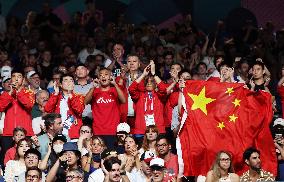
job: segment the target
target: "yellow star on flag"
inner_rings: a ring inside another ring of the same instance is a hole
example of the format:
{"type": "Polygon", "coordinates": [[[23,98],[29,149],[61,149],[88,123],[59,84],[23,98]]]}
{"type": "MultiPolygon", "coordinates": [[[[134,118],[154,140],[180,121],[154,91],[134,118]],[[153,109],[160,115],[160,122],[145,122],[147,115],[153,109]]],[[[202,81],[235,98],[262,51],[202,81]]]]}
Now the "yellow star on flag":
{"type": "Polygon", "coordinates": [[[194,110],[199,109],[204,113],[207,115],[207,107],[206,109],[207,104],[208,104],[216,100],[217,99],[207,98],[205,95],[205,86],[204,86],[198,95],[196,95],[188,93],[189,97],[191,97],[191,98],[193,101],[194,102],[191,108],[191,110],[194,110]]]}
{"type": "Polygon", "coordinates": [[[229,121],[231,122],[232,120],[235,124],[235,122],[238,117],[237,118],[234,114],[228,117],[231,119],[229,121]]]}
{"type": "Polygon", "coordinates": [[[228,93],[230,97],[231,93],[235,92],[234,91],[233,89],[234,89],[232,86],[231,88],[227,88],[227,91],[224,93],[228,93]]]}
{"type": "Polygon", "coordinates": [[[225,128],[224,122],[219,122],[217,126],[219,128],[222,130],[224,128],[225,128]]]}
{"type": "Polygon", "coordinates": [[[241,100],[235,99],[232,103],[236,106],[234,107],[240,106],[240,104],[241,100]]]}

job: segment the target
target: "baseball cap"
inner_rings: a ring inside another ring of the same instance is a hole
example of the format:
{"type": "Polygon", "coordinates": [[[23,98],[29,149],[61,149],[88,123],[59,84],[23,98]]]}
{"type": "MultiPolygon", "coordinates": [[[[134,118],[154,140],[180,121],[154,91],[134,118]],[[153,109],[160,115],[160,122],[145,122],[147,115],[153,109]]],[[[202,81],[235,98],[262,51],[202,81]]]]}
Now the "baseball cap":
{"type": "Polygon", "coordinates": [[[117,133],[122,132],[130,133],[130,127],[127,123],[123,122],[125,123],[120,123],[117,127],[117,133]]]}
{"type": "Polygon", "coordinates": [[[61,134],[57,134],[53,139],[52,142],[54,142],[58,140],[63,141],[65,144],[67,141],[67,140],[65,136],[61,134]]]}
{"type": "Polygon", "coordinates": [[[150,168],[164,168],[165,167],[164,160],[160,158],[157,157],[157,158],[152,159],[150,162],[150,168]]]}
{"type": "Polygon", "coordinates": [[[37,72],[33,70],[31,72],[30,70],[27,74],[27,79],[30,79],[33,75],[37,74],[37,72]]]}
{"type": "Polygon", "coordinates": [[[140,161],[144,161],[144,162],[148,163],[153,159],[156,157],[155,153],[154,153],[150,151],[146,151],[141,155],[140,160],[140,161]]]}
{"type": "Polygon", "coordinates": [[[279,125],[284,126],[284,119],[280,118],[277,118],[274,122],[273,127],[277,125],[279,125]]]}
{"type": "Polygon", "coordinates": [[[3,66],[1,69],[1,77],[11,77],[11,73],[12,69],[10,66],[3,66]]]}

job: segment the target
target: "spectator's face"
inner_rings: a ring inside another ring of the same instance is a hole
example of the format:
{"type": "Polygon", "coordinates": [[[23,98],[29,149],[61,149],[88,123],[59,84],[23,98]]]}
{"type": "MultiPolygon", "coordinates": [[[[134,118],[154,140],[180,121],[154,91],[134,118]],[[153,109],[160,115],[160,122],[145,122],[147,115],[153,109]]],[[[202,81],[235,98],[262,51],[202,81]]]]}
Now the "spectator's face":
{"type": "Polygon", "coordinates": [[[101,70],[99,73],[99,79],[100,85],[104,86],[108,86],[110,83],[110,79],[111,75],[110,71],[106,70],[101,70]]]}
{"type": "Polygon", "coordinates": [[[175,64],[171,66],[171,68],[170,72],[174,72],[178,73],[182,70],[181,69],[180,65],[175,64]]]}
{"type": "Polygon", "coordinates": [[[61,85],[62,83],[62,90],[69,91],[73,91],[74,89],[74,82],[73,78],[69,76],[64,76],[66,77],[63,77],[62,81],[61,85]]]}
{"type": "Polygon", "coordinates": [[[246,63],[242,63],[241,66],[240,70],[242,74],[243,73],[244,74],[248,73],[249,69],[249,65],[246,63]]]}
{"type": "Polygon", "coordinates": [[[30,77],[29,81],[32,87],[37,88],[41,87],[40,86],[40,78],[38,74],[35,74],[31,77],[30,77]]]}
{"type": "Polygon", "coordinates": [[[162,139],[160,140],[156,143],[156,145],[157,151],[160,156],[164,156],[168,154],[170,149],[170,145],[167,143],[166,139],[162,139]]]}
{"type": "Polygon", "coordinates": [[[55,82],[59,83],[60,81],[60,76],[62,75],[58,74],[54,74],[52,78],[53,80],[53,82],[55,82]]]}
{"type": "Polygon", "coordinates": [[[230,68],[225,65],[221,67],[220,70],[221,75],[225,78],[225,80],[229,79],[230,77],[230,72],[231,68],[230,68]]]}
{"type": "Polygon", "coordinates": [[[72,55],[72,51],[71,47],[67,46],[66,46],[63,51],[64,57],[68,57],[71,53],[72,55]]]}
{"type": "Polygon", "coordinates": [[[80,136],[84,135],[86,138],[90,138],[94,135],[93,134],[90,127],[86,126],[82,126],[80,130],[80,136]]]}
{"type": "Polygon", "coordinates": [[[66,175],[66,182],[83,182],[83,178],[76,173],[72,171],[70,172],[68,171],[66,175]]]}
{"type": "Polygon", "coordinates": [[[157,50],[157,54],[161,56],[164,54],[164,50],[163,46],[159,46],[155,49],[157,50]]]}
{"type": "Polygon", "coordinates": [[[146,87],[146,91],[150,91],[148,92],[155,90],[156,86],[155,81],[153,78],[149,78],[148,80],[147,78],[146,87]]]}
{"type": "Polygon", "coordinates": [[[37,61],[37,59],[35,55],[30,55],[28,58],[27,62],[26,60],[26,65],[29,66],[35,66],[37,61]]]}
{"type": "Polygon", "coordinates": [[[249,159],[249,160],[244,161],[248,164],[251,169],[256,170],[257,170],[257,171],[261,169],[261,163],[260,156],[257,152],[253,152],[255,153],[252,153],[249,159]]]}
{"type": "Polygon", "coordinates": [[[77,61],[77,58],[75,54],[70,54],[68,58],[68,63],[74,63],[74,65],[77,61]]]}
{"type": "Polygon", "coordinates": [[[63,124],[61,118],[56,118],[54,124],[53,123],[53,128],[52,128],[54,132],[54,133],[59,134],[61,134],[63,129],[63,124]]]}
{"type": "Polygon", "coordinates": [[[136,54],[140,57],[144,57],[145,55],[145,51],[143,47],[138,47],[136,51],[136,54]]]}
{"type": "Polygon", "coordinates": [[[230,156],[229,156],[225,153],[221,153],[220,158],[220,160],[219,164],[220,168],[224,170],[228,170],[230,166],[231,161],[230,156]]]}
{"type": "Polygon", "coordinates": [[[59,71],[65,74],[67,73],[67,68],[64,66],[60,65],[58,68],[58,72],[59,71]]]}
{"type": "Polygon", "coordinates": [[[151,169],[153,182],[162,182],[164,177],[164,169],[163,168],[159,168],[155,169],[153,168],[151,169]]]}
{"type": "Polygon", "coordinates": [[[92,153],[99,154],[100,154],[104,149],[101,143],[98,139],[94,139],[96,140],[93,140],[92,145],[92,153]]]}
{"type": "Polygon", "coordinates": [[[49,98],[49,96],[47,92],[41,92],[38,96],[36,102],[37,102],[39,106],[45,106],[45,105],[47,102],[49,98]]]}
{"type": "Polygon", "coordinates": [[[18,131],[14,134],[13,139],[15,142],[16,143],[18,143],[18,141],[26,137],[27,136],[23,133],[25,132],[19,131],[18,131]]]}
{"type": "Polygon", "coordinates": [[[191,75],[187,72],[185,72],[181,74],[180,78],[184,80],[190,80],[191,79],[191,75]]]}
{"type": "Polygon", "coordinates": [[[206,74],[206,66],[204,65],[199,65],[198,69],[198,73],[202,75],[206,74]]]}
{"type": "Polygon", "coordinates": [[[34,166],[38,166],[39,162],[38,156],[34,154],[31,153],[29,154],[25,157],[25,164],[27,168],[34,167],[34,166]]]}
{"type": "Polygon", "coordinates": [[[44,51],[42,55],[42,59],[45,61],[48,61],[48,63],[51,59],[51,53],[48,51],[44,51]]]}
{"type": "Polygon", "coordinates": [[[139,60],[137,56],[130,56],[129,58],[128,56],[127,62],[127,66],[130,71],[136,71],[138,70],[140,65],[139,60]]]}
{"type": "Polygon", "coordinates": [[[19,144],[18,151],[17,150],[18,154],[20,157],[24,157],[25,152],[29,149],[30,149],[30,147],[26,141],[23,141],[19,144]]]}
{"type": "Polygon", "coordinates": [[[75,75],[76,73],[77,78],[86,78],[89,72],[87,68],[84,66],[78,66],[76,69],[75,75]]]}
{"type": "Polygon", "coordinates": [[[24,79],[23,75],[20,73],[13,73],[11,76],[11,84],[15,85],[16,88],[18,88],[22,86],[24,79]]]}
{"type": "Polygon", "coordinates": [[[114,44],[113,51],[113,57],[119,59],[117,58],[122,58],[122,57],[124,53],[124,49],[122,45],[118,44],[116,44],[115,46],[114,44]]]}
{"type": "Polygon", "coordinates": [[[64,153],[67,157],[67,164],[70,166],[74,166],[77,162],[79,159],[76,155],[74,151],[67,151],[64,153]]]}
{"type": "Polygon", "coordinates": [[[125,152],[127,153],[132,151],[133,150],[137,149],[137,146],[134,140],[132,139],[134,138],[128,137],[125,139],[124,148],[125,146],[125,152]]]}
{"type": "Polygon", "coordinates": [[[117,163],[116,163],[112,165],[112,168],[110,172],[109,170],[109,178],[111,182],[119,182],[121,180],[120,169],[120,165],[117,163]]]}
{"type": "Polygon", "coordinates": [[[253,78],[255,79],[259,79],[263,78],[264,71],[260,65],[254,65],[252,69],[253,74],[253,78]]]}
{"type": "Polygon", "coordinates": [[[173,62],[173,56],[171,55],[166,55],[165,58],[165,64],[167,65],[171,65],[173,62]]]}
{"type": "Polygon", "coordinates": [[[11,87],[10,89],[11,79],[7,80],[6,82],[2,83],[2,85],[5,91],[10,91],[11,87]]]}
{"type": "Polygon", "coordinates": [[[156,140],[158,133],[157,135],[157,131],[156,133],[153,129],[150,129],[149,132],[146,133],[146,137],[148,141],[152,141],[156,140]]]}
{"type": "Polygon", "coordinates": [[[95,47],[95,43],[94,38],[90,38],[90,36],[87,41],[87,47],[90,48],[94,48],[95,47]]]}
{"type": "Polygon", "coordinates": [[[29,170],[26,177],[26,181],[29,182],[40,182],[41,180],[39,172],[36,170],[29,170]]]}
{"type": "Polygon", "coordinates": [[[223,57],[219,56],[216,58],[216,63],[215,64],[217,65],[215,65],[217,69],[219,65],[224,61],[223,57]]]}
{"type": "Polygon", "coordinates": [[[144,162],[146,161],[141,161],[142,170],[146,176],[152,175],[151,174],[151,170],[149,166],[149,163],[144,162]]]}

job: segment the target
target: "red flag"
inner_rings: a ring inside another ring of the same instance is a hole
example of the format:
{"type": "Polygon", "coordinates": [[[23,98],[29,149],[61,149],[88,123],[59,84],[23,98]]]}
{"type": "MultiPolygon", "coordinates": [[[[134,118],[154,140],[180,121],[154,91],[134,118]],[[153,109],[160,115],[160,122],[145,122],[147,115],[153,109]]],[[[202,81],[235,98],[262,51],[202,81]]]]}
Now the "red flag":
{"type": "Polygon", "coordinates": [[[245,164],[242,159],[242,154],[246,148],[253,146],[260,150],[262,162],[262,168],[267,171],[271,171],[275,176],[277,172],[277,162],[274,143],[269,128],[269,124],[272,119],[272,109],[271,94],[262,91],[253,92],[243,87],[243,84],[213,82],[209,81],[187,81],[183,92],[185,99],[185,103],[186,109],[184,113],[186,117],[184,122],[181,127],[179,134],[179,139],[181,146],[181,155],[184,165],[184,176],[191,176],[206,175],[210,168],[215,158],[216,153],[221,150],[228,150],[233,156],[233,162],[236,172],[240,174],[246,169],[245,164]]]}

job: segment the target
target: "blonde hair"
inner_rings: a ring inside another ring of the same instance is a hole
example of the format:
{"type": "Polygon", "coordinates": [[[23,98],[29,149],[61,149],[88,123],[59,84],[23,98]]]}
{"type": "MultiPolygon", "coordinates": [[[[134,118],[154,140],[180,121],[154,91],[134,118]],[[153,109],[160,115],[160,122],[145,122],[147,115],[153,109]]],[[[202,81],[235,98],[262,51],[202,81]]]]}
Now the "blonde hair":
{"type": "Polygon", "coordinates": [[[221,153],[222,155],[223,153],[228,155],[230,160],[230,166],[228,170],[228,173],[234,173],[234,169],[232,163],[232,155],[227,151],[219,151],[216,155],[215,160],[211,168],[211,169],[213,172],[213,177],[214,181],[218,181],[221,177],[220,166],[221,153]]]}

